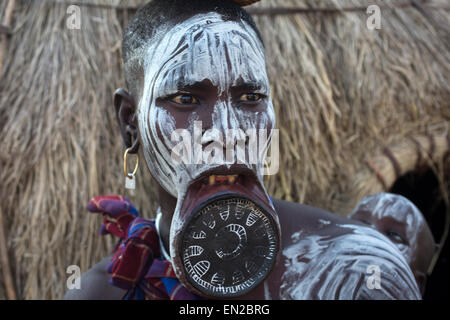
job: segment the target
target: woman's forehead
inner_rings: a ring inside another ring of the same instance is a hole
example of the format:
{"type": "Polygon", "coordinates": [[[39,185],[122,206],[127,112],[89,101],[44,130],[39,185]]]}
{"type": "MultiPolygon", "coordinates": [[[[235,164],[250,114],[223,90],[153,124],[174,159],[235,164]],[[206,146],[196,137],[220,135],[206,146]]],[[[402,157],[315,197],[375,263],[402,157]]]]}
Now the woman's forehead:
{"type": "Polygon", "coordinates": [[[198,14],[190,18],[178,23],[167,31],[166,30],[165,37],[171,39],[171,41],[181,40],[183,37],[191,41],[195,40],[199,35],[204,33],[213,34],[219,37],[224,35],[236,33],[253,40],[257,42],[262,48],[262,44],[255,30],[246,22],[242,20],[237,21],[233,20],[225,20],[220,14],[211,12],[211,13],[198,14]]]}
{"type": "Polygon", "coordinates": [[[255,31],[245,22],[225,21],[219,14],[211,14],[198,15],[183,22],[183,26],[177,26],[169,31],[161,42],[151,50],[164,52],[164,54],[156,54],[157,59],[152,59],[150,65],[153,67],[146,69],[153,75],[158,74],[157,81],[164,92],[174,90],[184,85],[190,85],[208,78],[214,84],[220,87],[227,87],[231,85],[236,85],[236,81],[262,84],[268,87],[265,63],[264,49],[255,31]]]}

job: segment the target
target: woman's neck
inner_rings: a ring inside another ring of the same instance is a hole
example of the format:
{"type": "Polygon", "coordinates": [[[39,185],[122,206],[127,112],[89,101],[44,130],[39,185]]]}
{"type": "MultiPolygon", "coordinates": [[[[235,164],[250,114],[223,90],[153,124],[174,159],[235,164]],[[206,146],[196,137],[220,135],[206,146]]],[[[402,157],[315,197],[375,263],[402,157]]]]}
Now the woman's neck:
{"type": "Polygon", "coordinates": [[[161,239],[163,244],[166,251],[170,254],[170,248],[169,244],[170,234],[170,228],[173,215],[176,207],[177,199],[171,195],[160,186],[158,191],[159,199],[159,204],[162,215],[159,223],[159,230],[161,239]]]}

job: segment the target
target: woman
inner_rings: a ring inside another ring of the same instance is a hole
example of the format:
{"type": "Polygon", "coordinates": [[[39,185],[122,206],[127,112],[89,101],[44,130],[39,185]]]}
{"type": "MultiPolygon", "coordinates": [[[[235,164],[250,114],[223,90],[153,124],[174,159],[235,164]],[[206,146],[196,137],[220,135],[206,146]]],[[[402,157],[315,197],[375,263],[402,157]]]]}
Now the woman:
{"type": "MultiPolygon", "coordinates": [[[[120,88],[115,94],[114,103],[127,155],[141,148],[148,167],[158,186],[160,207],[157,222],[139,219],[131,203],[120,196],[98,197],[91,200],[88,210],[104,214],[104,230],[119,236],[122,240],[113,257],[108,257],[82,276],[81,290],[70,290],[65,298],[100,299],[141,299],[232,298],[255,299],[420,299],[420,294],[409,266],[396,247],[375,230],[350,223],[345,219],[315,208],[270,198],[262,181],[267,149],[275,127],[275,117],[270,95],[270,87],[266,72],[264,46],[253,20],[237,3],[229,0],[182,1],[178,0],[154,0],[138,11],[124,33],[123,54],[128,91],[120,88]],[[376,288],[370,285],[374,275],[369,272],[375,264],[384,279],[376,288]],[[254,149],[253,130],[264,130],[269,139],[258,141],[258,148],[254,149]]],[[[127,183],[132,186],[132,173],[127,183]]]]}

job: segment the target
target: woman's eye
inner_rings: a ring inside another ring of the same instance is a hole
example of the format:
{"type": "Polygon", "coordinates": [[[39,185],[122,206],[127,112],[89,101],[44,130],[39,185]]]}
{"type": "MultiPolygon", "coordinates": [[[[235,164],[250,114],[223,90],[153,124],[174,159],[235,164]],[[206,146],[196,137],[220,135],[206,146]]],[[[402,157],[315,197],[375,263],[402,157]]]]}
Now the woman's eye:
{"type": "Polygon", "coordinates": [[[256,102],[261,100],[262,99],[262,95],[261,94],[253,93],[246,93],[242,95],[241,96],[239,100],[241,101],[248,102],[256,102]]]}
{"type": "Polygon", "coordinates": [[[182,94],[174,96],[170,100],[172,101],[179,104],[186,104],[184,105],[191,104],[198,104],[198,98],[197,100],[194,96],[187,94],[182,94]]]}
{"type": "Polygon", "coordinates": [[[398,234],[392,231],[386,231],[386,235],[393,240],[399,242],[403,242],[401,243],[405,242],[403,238],[398,234]]]}

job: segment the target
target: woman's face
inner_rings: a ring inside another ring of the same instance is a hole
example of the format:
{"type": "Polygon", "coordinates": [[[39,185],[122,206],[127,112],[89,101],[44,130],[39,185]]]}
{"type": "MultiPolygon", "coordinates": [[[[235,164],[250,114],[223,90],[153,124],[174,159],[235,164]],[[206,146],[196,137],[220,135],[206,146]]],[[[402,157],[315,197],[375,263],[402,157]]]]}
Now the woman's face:
{"type": "MultiPolygon", "coordinates": [[[[163,188],[175,197],[182,195],[190,183],[205,172],[221,166],[217,162],[192,159],[191,163],[180,163],[174,160],[173,152],[180,140],[174,138],[173,133],[184,129],[194,138],[194,126],[200,127],[201,137],[196,136],[198,142],[204,148],[219,136],[225,141],[227,129],[240,129],[244,132],[250,129],[274,129],[275,118],[270,96],[270,88],[266,72],[264,48],[255,31],[245,22],[224,21],[220,15],[212,13],[195,16],[175,26],[159,41],[151,44],[145,54],[145,76],[143,94],[138,107],[138,122],[142,145],[149,169],[163,188]]],[[[246,159],[240,159],[239,165],[255,171],[260,177],[259,168],[246,159]]],[[[195,152],[193,145],[190,151],[195,152]]]]}

